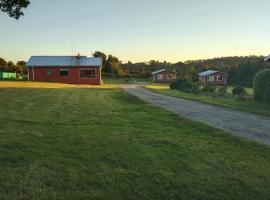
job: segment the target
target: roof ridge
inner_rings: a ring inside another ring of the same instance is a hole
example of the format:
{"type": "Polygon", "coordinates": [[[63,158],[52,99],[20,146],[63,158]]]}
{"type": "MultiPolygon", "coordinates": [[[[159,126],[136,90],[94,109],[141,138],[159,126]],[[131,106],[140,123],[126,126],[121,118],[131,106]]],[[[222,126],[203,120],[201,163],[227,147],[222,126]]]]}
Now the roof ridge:
{"type": "MultiPolygon", "coordinates": [[[[54,55],[35,55],[30,57],[78,57],[76,55],[74,56],[70,56],[66,55],[68,56],[62,55],[58,55],[60,56],[54,55]]],[[[90,56],[92,57],[84,56],[79,56],[81,57],[94,58],[96,57],[90,56]]]]}

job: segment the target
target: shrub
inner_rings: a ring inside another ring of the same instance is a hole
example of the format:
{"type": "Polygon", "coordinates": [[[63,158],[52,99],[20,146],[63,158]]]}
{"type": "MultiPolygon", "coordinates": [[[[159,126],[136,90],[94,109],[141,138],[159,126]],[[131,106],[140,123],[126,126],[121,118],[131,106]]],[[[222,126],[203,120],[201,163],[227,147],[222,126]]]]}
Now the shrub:
{"type": "Polygon", "coordinates": [[[254,80],[254,99],[257,101],[265,103],[270,104],[270,69],[265,69],[260,71],[255,75],[254,80]]]}
{"type": "Polygon", "coordinates": [[[240,86],[235,86],[232,90],[232,94],[235,96],[242,96],[242,97],[246,95],[247,93],[244,87],[240,86]]]}
{"type": "Polygon", "coordinates": [[[192,93],[197,94],[199,90],[197,84],[190,81],[189,81],[182,79],[178,79],[174,81],[170,84],[170,89],[173,89],[182,91],[188,93],[192,93]]]}
{"type": "Polygon", "coordinates": [[[219,96],[226,96],[227,94],[227,87],[225,86],[221,87],[220,86],[217,90],[216,94],[219,96]]]}
{"type": "Polygon", "coordinates": [[[209,92],[214,93],[215,92],[217,87],[216,88],[216,84],[210,83],[206,83],[208,84],[203,85],[202,91],[205,92],[209,92]]]}

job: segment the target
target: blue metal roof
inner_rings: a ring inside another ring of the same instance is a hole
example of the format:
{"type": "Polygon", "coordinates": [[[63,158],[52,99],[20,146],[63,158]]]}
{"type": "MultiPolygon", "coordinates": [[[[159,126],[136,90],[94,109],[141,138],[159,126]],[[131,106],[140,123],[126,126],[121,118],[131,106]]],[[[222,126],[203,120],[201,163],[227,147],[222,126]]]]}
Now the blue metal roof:
{"type": "Polygon", "coordinates": [[[91,57],[81,56],[80,57],[76,56],[31,56],[26,65],[26,67],[40,67],[44,66],[48,67],[59,66],[73,67],[71,66],[96,66],[101,67],[102,65],[102,58],[95,57],[91,57]]]}
{"type": "Polygon", "coordinates": [[[166,71],[166,69],[162,69],[157,71],[152,72],[152,76],[153,75],[160,73],[164,71],[166,71]]]}
{"type": "Polygon", "coordinates": [[[199,73],[199,76],[205,76],[213,74],[219,72],[217,71],[212,70],[209,70],[199,73]]]}
{"type": "Polygon", "coordinates": [[[266,62],[269,62],[270,60],[270,55],[264,58],[265,63],[266,62]]]}

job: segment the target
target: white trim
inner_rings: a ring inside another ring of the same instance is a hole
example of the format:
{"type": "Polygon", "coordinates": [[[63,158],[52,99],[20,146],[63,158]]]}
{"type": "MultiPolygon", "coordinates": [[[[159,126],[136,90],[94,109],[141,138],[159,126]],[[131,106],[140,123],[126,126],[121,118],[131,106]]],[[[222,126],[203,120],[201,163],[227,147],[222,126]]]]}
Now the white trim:
{"type": "Polygon", "coordinates": [[[224,76],[222,75],[217,75],[217,80],[215,81],[225,81],[224,80],[224,76]],[[222,77],[222,79],[220,80],[219,79],[219,77],[222,77]]]}
{"type": "Polygon", "coordinates": [[[27,78],[29,82],[29,68],[27,66],[27,78]]]}

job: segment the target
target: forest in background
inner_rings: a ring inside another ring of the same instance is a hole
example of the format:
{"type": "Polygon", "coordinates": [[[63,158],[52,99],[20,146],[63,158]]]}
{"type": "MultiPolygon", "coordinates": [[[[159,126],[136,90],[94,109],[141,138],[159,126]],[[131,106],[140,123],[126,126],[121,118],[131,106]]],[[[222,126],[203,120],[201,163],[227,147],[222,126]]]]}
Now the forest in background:
{"type": "Polygon", "coordinates": [[[234,85],[239,85],[249,87],[251,87],[253,83],[253,79],[256,73],[261,70],[266,68],[270,68],[270,64],[264,62],[263,56],[242,56],[244,57],[236,56],[230,57],[223,57],[210,59],[198,60],[189,60],[184,62],[170,63],[165,61],[163,62],[153,60],[149,62],[144,62],[136,63],[128,62],[124,64],[121,64],[121,67],[124,72],[130,76],[138,77],[138,78],[142,77],[146,78],[151,76],[151,72],[161,69],[167,69],[172,70],[177,72],[178,77],[179,77],[194,81],[198,81],[198,73],[207,70],[216,70],[225,72],[229,74],[228,79],[229,77],[228,83],[234,85]]]}

